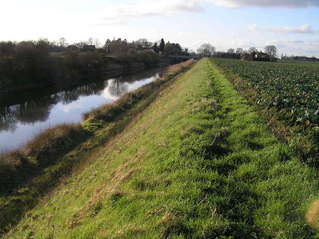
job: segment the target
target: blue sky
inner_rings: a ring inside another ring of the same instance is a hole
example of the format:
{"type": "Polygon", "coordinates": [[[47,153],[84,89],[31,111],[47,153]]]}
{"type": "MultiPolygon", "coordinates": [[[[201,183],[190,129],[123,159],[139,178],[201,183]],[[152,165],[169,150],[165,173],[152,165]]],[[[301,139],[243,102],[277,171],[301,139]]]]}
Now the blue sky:
{"type": "Polygon", "coordinates": [[[47,38],[54,41],[64,36],[71,43],[77,41],[86,40],[90,37],[96,38],[103,42],[108,38],[125,38],[129,40],[134,40],[145,37],[151,41],[156,41],[163,37],[169,41],[180,42],[183,46],[196,50],[200,44],[208,42],[215,46],[219,50],[226,50],[230,48],[247,48],[251,46],[262,48],[266,45],[273,44],[277,46],[281,53],[285,53],[289,55],[298,55],[319,56],[319,0],[155,0],[57,0],[53,1],[43,0],[3,0],[0,11],[0,40],[35,40],[41,38],[47,38]]]}

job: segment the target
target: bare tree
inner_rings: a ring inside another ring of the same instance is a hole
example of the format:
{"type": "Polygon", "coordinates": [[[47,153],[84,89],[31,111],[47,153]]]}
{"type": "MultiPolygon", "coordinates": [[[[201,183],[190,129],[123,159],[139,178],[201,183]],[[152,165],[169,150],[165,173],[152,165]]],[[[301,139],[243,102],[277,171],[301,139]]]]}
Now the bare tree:
{"type": "Polygon", "coordinates": [[[101,46],[101,41],[100,43],[99,39],[95,38],[94,40],[94,44],[96,48],[100,48],[101,46]]]}
{"type": "Polygon", "coordinates": [[[248,51],[250,53],[258,52],[257,48],[255,47],[250,47],[248,51]]]}
{"type": "Polygon", "coordinates": [[[199,47],[197,51],[198,53],[199,54],[203,56],[208,57],[212,56],[215,52],[215,47],[208,43],[205,43],[201,45],[200,48],[199,47]]]}
{"type": "Polygon", "coordinates": [[[243,48],[237,48],[236,51],[237,54],[243,54],[244,51],[243,48]]]}
{"type": "Polygon", "coordinates": [[[67,46],[67,42],[65,38],[63,37],[61,37],[58,42],[60,47],[66,47],[67,46]]]}
{"type": "Polygon", "coordinates": [[[94,39],[91,37],[90,37],[87,42],[88,45],[94,45],[94,39]]]}
{"type": "Polygon", "coordinates": [[[165,44],[166,44],[163,38],[162,38],[160,42],[159,49],[159,50],[162,54],[164,52],[165,44]]]}
{"type": "Polygon", "coordinates": [[[270,56],[274,58],[277,56],[277,50],[276,46],[272,45],[269,45],[265,47],[265,53],[266,53],[270,56]]]}
{"type": "Polygon", "coordinates": [[[227,54],[228,53],[232,54],[235,53],[235,50],[232,48],[231,48],[227,50],[227,54]]]}
{"type": "Polygon", "coordinates": [[[143,38],[141,39],[140,39],[135,42],[136,46],[142,49],[150,49],[153,45],[153,43],[149,42],[147,39],[143,38]]]}

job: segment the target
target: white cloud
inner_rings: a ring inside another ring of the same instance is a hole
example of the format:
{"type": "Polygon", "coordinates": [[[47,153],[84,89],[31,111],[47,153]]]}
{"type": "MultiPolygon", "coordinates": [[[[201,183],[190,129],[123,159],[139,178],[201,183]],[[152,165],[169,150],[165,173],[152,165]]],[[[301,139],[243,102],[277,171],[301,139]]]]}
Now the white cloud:
{"type": "Polygon", "coordinates": [[[259,7],[268,7],[289,8],[302,8],[315,7],[319,7],[319,0],[209,0],[217,5],[218,5],[226,7],[233,7],[231,8],[238,7],[248,6],[259,7]]]}
{"type": "Polygon", "coordinates": [[[81,105],[81,104],[77,102],[75,102],[65,105],[61,105],[61,110],[66,113],[68,113],[75,110],[80,109],[84,108],[83,107],[83,105],[81,105]]]}
{"type": "Polygon", "coordinates": [[[207,0],[160,0],[151,2],[146,0],[142,0],[134,3],[128,4],[123,4],[115,5],[109,8],[103,13],[104,17],[100,25],[123,24],[128,22],[133,19],[142,17],[155,16],[167,16],[178,13],[183,12],[201,12],[204,10],[201,4],[207,0]]]}
{"type": "Polygon", "coordinates": [[[315,32],[309,24],[306,24],[304,25],[292,27],[288,26],[272,27],[260,27],[256,25],[253,25],[249,27],[249,31],[256,32],[269,32],[281,34],[293,33],[302,34],[314,34],[315,32]]]}
{"type": "Polygon", "coordinates": [[[299,55],[314,56],[319,57],[319,41],[317,40],[311,41],[295,40],[279,41],[270,41],[266,43],[275,45],[279,48],[280,54],[282,53],[288,55],[299,55]]]}

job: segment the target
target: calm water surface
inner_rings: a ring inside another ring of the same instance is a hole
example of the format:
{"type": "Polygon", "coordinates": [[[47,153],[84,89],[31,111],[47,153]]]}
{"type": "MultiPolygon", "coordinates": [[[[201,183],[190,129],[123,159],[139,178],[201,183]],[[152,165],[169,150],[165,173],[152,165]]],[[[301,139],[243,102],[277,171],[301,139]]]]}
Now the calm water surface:
{"type": "Polygon", "coordinates": [[[108,104],[113,102],[120,98],[123,94],[134,90],[159,78],[162,71],[159,69],[154,70],[135,75],[94,82],[71,89],[55,93],[49,92],[49,89],[41,91],[31,92],[25,95],[14,95],[8,96],[3,99],[0,98],[0,153],[14,150],[24,145],[33,138],[45,130],[60,124],[69,123],[78,123],[82,121],[83,114],[91,110],[104,104],[108,104]]]}

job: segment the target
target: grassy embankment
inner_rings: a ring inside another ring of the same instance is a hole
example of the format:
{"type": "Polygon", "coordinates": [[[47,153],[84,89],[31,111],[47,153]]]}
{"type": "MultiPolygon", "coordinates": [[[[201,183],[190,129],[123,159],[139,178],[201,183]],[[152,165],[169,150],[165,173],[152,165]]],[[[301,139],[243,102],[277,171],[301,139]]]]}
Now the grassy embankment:
{"type": "Polygon", "coordinates": [[[86,115],[86,120],[80,125],[62,125],[46,131],[37,137],[19,151],[6,155],[0,156],[0,233],[8,230],[13,225],[18,222],[25,212],[36,205],[41,197],[56,185],[57,185],[62,177],[70,173],[73,167],[81,162],[85,162],[88,155],[93,154],[102,145],[112,137],[122,131],[131,120],[150,104],[163,88],[167,87],[174,78],[180,73],[185,71],[192,64],[192,60],[170,67],[164,77],[122,97],[120,100],[110,105],[103,106],[86,115]]]}
{"type": "MultiPolygon", "coordinates": [[[[278,141],[268,129],[266,125],[242,97],[233,88],[223,75],[217,72],[212,64],[206,59],[201,61],[191,70],[159,94],[156,98],[123,132],[116,136],[95,154],[90,154],[86,156],[89,163],[81,166],[53,192],[40,202],[5,238],[174,238],[315,238],[315,231],[305,224],[305,215],[309,204],[316,199],[318,188],[315,171],[303,164],[293,154],[288,146],[278,141]]],[[[315,218],[308,218],[310,222],[315,218]]]]}

